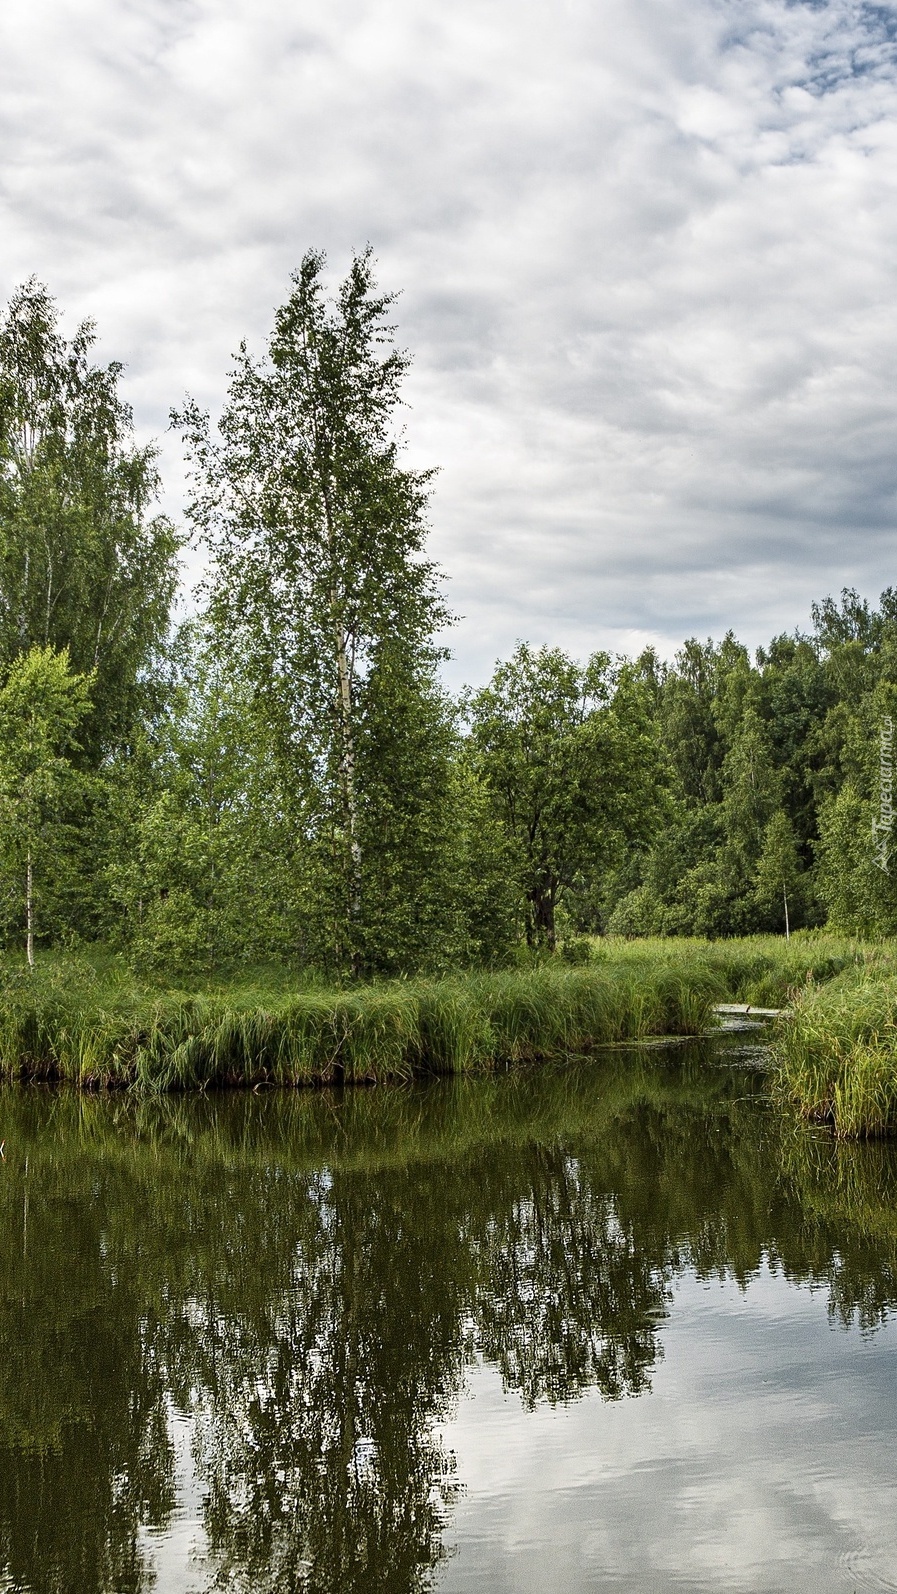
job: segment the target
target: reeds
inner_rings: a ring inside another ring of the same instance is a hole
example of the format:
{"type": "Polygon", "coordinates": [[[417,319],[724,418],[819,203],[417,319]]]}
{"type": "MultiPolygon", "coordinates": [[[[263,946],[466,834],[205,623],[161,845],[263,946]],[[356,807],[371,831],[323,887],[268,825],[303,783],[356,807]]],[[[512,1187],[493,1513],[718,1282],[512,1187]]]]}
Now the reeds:
{"type": "Polygon", "coordinates": [[[805,1119],[830,1125],[840,1138],[870,1138],[897,1133],[897,977],[874,978],[866,974],[840,979],[827,986],[807,989],[796,998],[789,1016],[779,1024],[775,1045],[780,1090],[805,1119]]]}
{"type": "Polygon", "coordinates": [[[335,990],[290,991],[244,987],[201,993],[151,993],[122,976],[56,967],[25,978],[6,978],[0,993],[0,1074],[7,1078],[68,1079],[85,1087],[134,1085],[157,1092],[210,1086],[331,1084],[406,1079],[425,1073],[450,1074],[554,1057],[649,1035],[691,1035],[706,1026],[712,1003],[725,994],[719,976],[697,960],[689,967],[594,963],[583,967],[551,966],[430,981],[400,982],[335,990]]]}

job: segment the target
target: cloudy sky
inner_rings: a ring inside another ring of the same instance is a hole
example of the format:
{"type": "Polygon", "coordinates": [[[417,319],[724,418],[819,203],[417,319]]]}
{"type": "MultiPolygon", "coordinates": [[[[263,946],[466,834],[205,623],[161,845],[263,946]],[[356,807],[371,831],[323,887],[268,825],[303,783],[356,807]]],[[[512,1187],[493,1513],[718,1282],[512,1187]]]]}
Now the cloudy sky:
{"type": "Polygon", "coordinates": [[[104,356],[124,359],[139,434],[162,437],[169,508],[181,505],[180,449],[165,430],[168,407],[189,390],[214,411],[221,402],[230,354],[243,336],[259,348],[304,249],[323,247],[336,274],[369,239],[384,287],[400,289],[400,339],[415,355],[406,421],[412,460],[442,467],[432,508],[432,550],[450,576],[459,677],[476,680],[519,638],[629,651],[649,640],[669,654],[685,635],[735,631],[750,643],[807,622],[810,601],[849,583],[874,596],[897,577],[893,537],[897,502],[897,4],[821,0],[451,0],[4,0],[0,23],[0,297],[33,272],[56,293],[68,321],[95,316],[104,356]]]}

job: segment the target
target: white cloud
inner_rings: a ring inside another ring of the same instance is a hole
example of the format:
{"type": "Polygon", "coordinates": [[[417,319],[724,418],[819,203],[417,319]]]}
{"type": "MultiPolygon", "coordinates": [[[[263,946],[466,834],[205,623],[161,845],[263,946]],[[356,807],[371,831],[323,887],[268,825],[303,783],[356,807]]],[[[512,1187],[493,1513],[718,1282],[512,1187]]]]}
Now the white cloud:
{"type": "MultiPolygon", "coordinates": [[[[647,1],[457,0],[451,7],[404,0],[337,0],[328,7],[257,0],[80,0],[7,0],[0,25],[0,292],[34,271],[48,281],[68,314],[96,316],[106,352],[128,361],[128,386],[141,430],[163,432],[168,407],[188,389],[214,408],[221,400],[229,354],[244,334],[258,344],[306,246],[327,247],[335,271],[370,238],[387,287],[401,287],[400,334],[415,355],[408,432],[414,460],[442,466],[433,508],[433,550],[451,576],[460,675],[476,679],[519,636],[560,641],[575,650],[735,629],[750,642],[805,621],[810,600],[849,581],[874,594],[891,579],[895,508],[897,177],[897,9],[842,0],[800,5],[776,0],[697,0],[687,8],[647,1]]],[[[166,440],[166,473],[176,498],[181,479],[176,444],[166,440]]]]}
{"type": "Polygon", "coordinates": [[[446,1542],[458,1550],[439,1577],[442,1594],[526,1588],[528,1594],[594,1589],[804,1591],[886,1587],[893,1574],[897,1537],[890,1500],[892,1438],[888,1417],[894,1334],[891,1323],[871,1340],[830,1327],[824,1297],[772,1275],[764,1266],[743,1291],[733,1280],[701,1279],[687,1273],[677,1281],[670,1319],[657,1328],[663,1356],[651,1371],[652,1393],[605,1404],[594,1390],[567,1407],[542,1405],[523,1413],[516,1392],[504,1396],[496,1369],[482,1363],[470,1374],[468,1395],[441,1431],[445,1446],[455,1454],[462,1493],[446,1530],[446,1542]]]}

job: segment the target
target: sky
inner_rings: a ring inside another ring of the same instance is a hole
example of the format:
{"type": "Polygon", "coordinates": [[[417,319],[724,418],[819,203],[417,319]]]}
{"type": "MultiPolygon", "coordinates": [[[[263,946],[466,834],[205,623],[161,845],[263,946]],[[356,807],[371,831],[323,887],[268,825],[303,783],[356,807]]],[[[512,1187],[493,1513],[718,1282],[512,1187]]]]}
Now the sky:
{"type": "Polygon", "coordinates": [[[520,638],[584,655],[596,647],[631,653],[650,643],[669,657],[686,636],[736,633],[750,646],[809,623],[810,603],[851,584],[872,598],[897,578],[893,551],[897,493],[897,4],[804,0],[372,0],[5,0],[0,15],[0,300],[33,272],[51,287],[69,330],[85,315],[97,320],[102,358],[121,359],[139,437],[160,439],[168,511],[182,515],[184,465],[166,416],[188,391],[215,414],[224,400],[230,356],[243,338],[259,353],[305,249],[325,249],[335,281],[369,241],[383,289],[398,290],[398,339],[413,355],[404,420],[410,464],[440,467],[431,507],[431,552],[448,576],[457,680],[480,681],[520,638]]]}

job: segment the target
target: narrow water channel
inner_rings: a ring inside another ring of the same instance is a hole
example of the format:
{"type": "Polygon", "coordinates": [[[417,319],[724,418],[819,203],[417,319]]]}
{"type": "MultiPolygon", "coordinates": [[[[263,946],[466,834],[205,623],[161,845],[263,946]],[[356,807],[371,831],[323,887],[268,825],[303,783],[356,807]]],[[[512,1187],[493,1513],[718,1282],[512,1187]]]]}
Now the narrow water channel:
{"type": "Polygon", "coordinates": [[[673,1049],[628,1049],[557,1067],[402,1089],[132,1100],[33,1089],[0,1093],[0,1589],[7,1594],[176,1594],[227,1589],[253,1594],[494,1591],[827,1590],[897,1587],[897,1151],[883,1146],[842,1147],[784,1122],[766,1101],[755,1036],[739,1034],[673,1049]]]}

